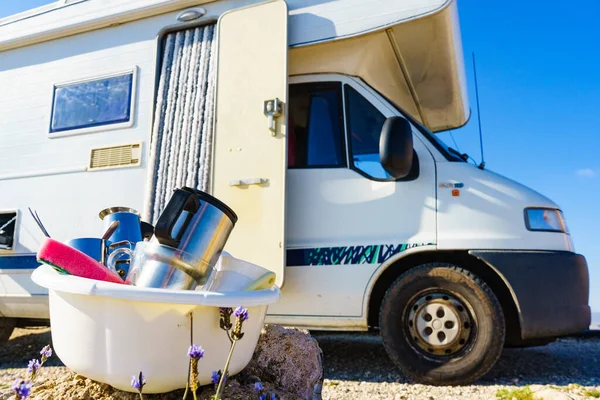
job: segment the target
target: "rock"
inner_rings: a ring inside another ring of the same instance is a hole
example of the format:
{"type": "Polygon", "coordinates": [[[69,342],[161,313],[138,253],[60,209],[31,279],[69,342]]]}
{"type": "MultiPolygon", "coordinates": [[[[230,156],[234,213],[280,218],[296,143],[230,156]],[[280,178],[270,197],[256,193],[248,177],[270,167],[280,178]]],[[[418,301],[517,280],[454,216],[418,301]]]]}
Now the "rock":
{"type": "Polygon", "coordinates": [[[271,382],[283,390],[296,395],[305,400],[320,399],[323,379],[322,352],[317,342],[307,331],[294,328],[284,328],[280,326],[265,325],[261,334],[254,356],[244,371],[244,374],[258,376],[264,381],[271,382]]]}

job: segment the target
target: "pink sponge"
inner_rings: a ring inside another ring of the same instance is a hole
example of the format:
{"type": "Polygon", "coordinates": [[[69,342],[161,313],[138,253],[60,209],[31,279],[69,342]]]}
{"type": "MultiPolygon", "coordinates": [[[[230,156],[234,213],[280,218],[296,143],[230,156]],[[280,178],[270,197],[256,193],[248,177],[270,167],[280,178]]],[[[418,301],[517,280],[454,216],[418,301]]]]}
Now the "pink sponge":
{"type": "Polygon", "coordinates": [[[86,278],[122,284],[124,283],[120,276],[103,265],[80,251],[60,242],[47,237],[38,251],[37,256],[38,261],[63,270],[73,275],[86,278]]]}

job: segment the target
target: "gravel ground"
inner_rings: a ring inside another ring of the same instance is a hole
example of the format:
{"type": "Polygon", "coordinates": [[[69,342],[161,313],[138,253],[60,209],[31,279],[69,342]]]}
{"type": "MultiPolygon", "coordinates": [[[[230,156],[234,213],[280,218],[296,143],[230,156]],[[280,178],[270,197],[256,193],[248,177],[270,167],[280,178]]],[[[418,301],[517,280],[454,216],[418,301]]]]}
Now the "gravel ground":
{"type": "Polygon", "coordinates": [[[323,394],[324,400],[335,399],[416,399],[494,399],[498,391],[504,388],[513,389],[530,385],[560,386],[566,391],[569,384],[582,385],[586,389],[600,389],[600,338],[576,339],[562,339],[546,346],[526,349],[506,349],[496,366],[485,376],[473,385],[458,387],[438,387],[408,383],[407,379],[397,371],[385,352],[380,338],[375,334],[349,334],[313,333],[323,350],[325,375],[323,394]]]}
{"type": "MultiPolygon", "coordinates": [[[[398,372],[389,359],[378,336],[373,334],[314,333],[323,351],[325,375],[323,390],[323,399],[394,399],[418,400],[443,399],[494,399],[498,390],[505,388],[513,389],[530,385],[558,386],[567,391],[570,384],[580,385],[579,393],[593,389],[600,390],[600,338],[562,339],[547,346],[525,349],[506,349],[498,363],[489,374],[473,385],[460,387],[435,387],[408,383],[407,379],[398,372]]],[[[48,327],[47,328],[17,329],[7,344],[0,345],[0,391],[12,383],[17,376],[23,374],[28,360],[37,356],[40,349],[51,341],[48,327]]],[[[52,357],[40,371],[42,377],[59,377],[65,373],[65,369],[56,357],[52,357]]]]}

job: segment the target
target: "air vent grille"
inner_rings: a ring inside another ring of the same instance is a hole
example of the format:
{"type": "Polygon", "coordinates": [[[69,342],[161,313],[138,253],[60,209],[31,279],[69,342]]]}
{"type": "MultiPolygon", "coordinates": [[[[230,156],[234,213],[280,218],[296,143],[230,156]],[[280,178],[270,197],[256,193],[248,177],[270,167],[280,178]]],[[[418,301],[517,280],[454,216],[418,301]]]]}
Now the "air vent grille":
{"type": "Polygon", "coordinates": [[[139,166],[141,163],[141,143],[123,145],[99,148],[92,149],[89,167],[90,170],[104,169],[109,168],[118,168],[135,166],[139,166]]]}

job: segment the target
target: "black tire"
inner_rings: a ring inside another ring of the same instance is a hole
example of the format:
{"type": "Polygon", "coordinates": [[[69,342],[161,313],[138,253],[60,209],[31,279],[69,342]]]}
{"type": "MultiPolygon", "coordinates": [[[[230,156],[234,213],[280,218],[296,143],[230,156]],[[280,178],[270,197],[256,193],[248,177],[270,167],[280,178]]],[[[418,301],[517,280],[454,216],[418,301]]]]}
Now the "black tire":
{"type": "Polygon", "coordinates": [[[1,344],[7,341],[10,337],[16,325],[16,320],[12,318],[0,318],[0,344],[1,344]]]}
{"type": "Polygon", "coordinates": [[[416,382],[433,385],[461,385],[473,382],[488,372],[495,364],[502,353],[505,337],[505,320],[500,303],[489,287],[471,272],[450,264],[431,263],[412,269],[398,278],[387,291],[380,308],[379,325],[384,346],[390,358],[404,374],[416,382]],[[446,324],[450,324],[447,338],[444,334],[435,339],[434,334],[439,335],[446,324]],[[420,320],[431,321],[431,326],[440,331],[435,331],[430,328],[420,330],[424,323],[420,320]],[[432,321],[429,311],[437,309],[437,314],[432,321]],[[450,321],[444,322],[444,315],[456,321],[456,326],[450,321]],[[441,344],[446,339],[450,340],[445,344],[441,344]],[[440,312],[440,304],[445,308],[440,312]],[[430,345],[437,340],[434,346],[430,345]]]}

